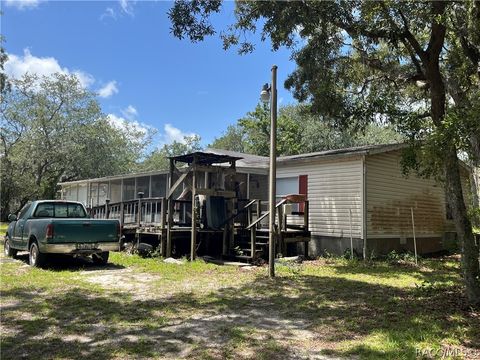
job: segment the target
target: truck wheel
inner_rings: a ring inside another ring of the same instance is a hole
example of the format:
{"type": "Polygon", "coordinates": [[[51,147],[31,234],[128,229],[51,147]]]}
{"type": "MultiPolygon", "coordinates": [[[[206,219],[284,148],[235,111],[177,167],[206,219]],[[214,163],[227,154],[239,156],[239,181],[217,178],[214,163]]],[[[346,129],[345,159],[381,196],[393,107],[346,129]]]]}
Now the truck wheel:
{"type": "Polygon", "coordinates": [[[45,265],[46,261],[46,254],[42,254],[39,250],[38,244],[36,242],[32,242],[30,246],[29,253],[29,262],[30,266],[35,267],[41,267],[45,265]]]}
{"type": "Polygon", "coordinates": [[[108,250],[107,252],[104,252],[92,254],[92,259],[94,264],[99,265],[106,265],[108,262],[109,254],[108,250]]]}
{"type": "Polygon", "coordinates": [[[10,239],[7,237],[5,237],[4,250],[6,256],[11,257],[16,257],[17,253],[17,250],[12,248],[11,249],[10,243],[10,239]]]}

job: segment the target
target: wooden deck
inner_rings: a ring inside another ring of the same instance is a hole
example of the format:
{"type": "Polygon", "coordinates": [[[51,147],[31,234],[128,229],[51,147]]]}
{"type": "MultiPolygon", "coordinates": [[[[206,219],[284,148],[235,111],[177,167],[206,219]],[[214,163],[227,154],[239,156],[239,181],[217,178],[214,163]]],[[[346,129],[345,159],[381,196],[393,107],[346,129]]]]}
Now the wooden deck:
{"type": "MultiPolygon", "coordinates": [[[[203,255],[210,255],[208,252],[228,258],[233,256],[239,259],[251,261],[266,254],[263,249],[268,245],[268,232],[265,228],[269,212],[264,209],[269,203],[255,199],[239,199],[233,179],[236,173],[235,163],[239,158],[224,155],[197,152],[170,158],[167,197],[143,198],[143,193],[138,193],[138,199],[116,203],[107,202],[102,206],[97,206],[91,209],[91,217],[118,219],[127,239],[138,246],[147,238],[153,239],[160,254],[166,257],[188,253],[192,261],[199,252],[207,252],[203,255]],[[185,247],[185,242],[189,240],[189,252],[185,247]],[[181,195],[177,193],[182,189],[181,195]]],[[[277,254],[286,254],[288,244],[295,242],[308,242],[311,236],[308,227],[308,203],[302,195],[290,195],[278,202],[275,207],[276,224],[274,236],[277,254]],[[302,209],[302,212],[294,212],[291,204],[300,204],[296,210],[302,209]]]]}
{"type": "MultiPolygon", "coordinates": [[[[264,201],[243,199],[237,202],[239,206],[232,217],[233,230],[224,225],[221,229],[202,228],[197,221],[196,231],[199,237],[214,235],[221,238],[218,245],[220,247],[219,252],[227,259],[234,259],[250,262],[259,257],[267,257],[269,236],[267,224],[268,218],[268,202],[264,201]]],[[[92,218],[103,218],[118,219],[122,227],[123,235],[127,237],[127,241],[138,244],[144,241],[150,242],[154,239],[159,252],[162,256],[171,256],[167,253],[168,211],[166,198],[144,198],[136,200],[117,203],[111,203],[91,208],[91,214],[92,218]]],[[[308,201],[304,201],[304,211],[291,214],[285,214],[285,205],[292,203],[283,200],[276,205],[277,210],[276,253],[286,256],[288,243],[304,243],[305,256],[308,256],[307,245],[311,235],[308,229],[308,201]]],[[[192,230],[190,202],[180,201],[173,201],[173,222],[169,229],[173,242],[180,240],[186,241],[190,239],[192,230]]]]}

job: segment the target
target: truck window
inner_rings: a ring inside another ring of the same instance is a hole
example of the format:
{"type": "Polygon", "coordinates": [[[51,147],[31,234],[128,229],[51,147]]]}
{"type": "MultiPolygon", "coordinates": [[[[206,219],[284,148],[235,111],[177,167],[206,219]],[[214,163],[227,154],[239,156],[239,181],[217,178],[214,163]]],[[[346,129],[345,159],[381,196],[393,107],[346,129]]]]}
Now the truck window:
{"type": "Polygon", "coordinates": [[[42,203],[37,206],[35,212],[34,217],[39,218],[49,217],[50,218],[83,218],[88,217],[82,205],[78,204],[70,203],[42,203]]]}
{"type": "Polygon", "coordinates": [[[23,207],[19,213],[18,218],[19,219],[23,219],[28,211],[31,205],[31,203],[26,204],[24,207],[23,207]]]}

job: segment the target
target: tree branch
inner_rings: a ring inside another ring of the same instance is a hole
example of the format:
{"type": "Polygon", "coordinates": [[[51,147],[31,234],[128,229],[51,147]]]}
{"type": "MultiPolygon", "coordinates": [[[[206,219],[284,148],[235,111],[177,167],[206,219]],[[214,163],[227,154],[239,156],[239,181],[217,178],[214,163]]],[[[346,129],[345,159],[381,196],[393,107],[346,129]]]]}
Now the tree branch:
{"type": "MultiPolygon", "coordinates": [[[[430,38],[429,43],[426,50],[426,54],[433,59],[437,59],[441,52],[444,42],[446,31],[445,25],[441,24],[434,19],[433,18],[432,25],[432,29],[430,38]]],[[[432,16],[439,16],[444,14],[446,7],[446,1],[433,1],[432,4],[432,16]]]]}

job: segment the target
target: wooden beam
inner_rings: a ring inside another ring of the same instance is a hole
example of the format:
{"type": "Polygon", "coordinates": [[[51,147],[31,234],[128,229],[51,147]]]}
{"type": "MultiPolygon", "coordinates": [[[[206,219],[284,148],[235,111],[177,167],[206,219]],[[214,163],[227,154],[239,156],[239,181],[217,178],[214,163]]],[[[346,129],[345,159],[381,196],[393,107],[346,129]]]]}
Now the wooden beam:
{"type": "Polygon", "coordinates": [[[250,229],[251,233],[251,255],[253,259],[255,259],[256,251],[256,227],[253,227],[250,229]]]}
{"type": "Polygon", "coordinates": [[[222,196],[226,198],[232,198],[236,197],[235,191],[220,190],[208,189],[196,189],[196,194],[198,195],[217,196],[222,196]]]}
{"type": "Polygon", "coordinates": [[[307,232],[309,228],[309,201],[305,201],[304,204],[304,228],[307,232]]]}
{"type": "MultiPolygon", "coordinates": [[[[166,253],[166,257],[171,257],[172,251],[172,238],[173,216],[173,201],[170,197],[167,201],[168,207],[167,214],[168,218],[167,219],[167,236],[166,253]]],[[[173,180],[174,164],[173,159],[170,159],[170,165],[168,181],[168,188],[171,188],[172,180],[173,180]]]]}
{"type": "Polygon", "coordinates": [[[227,247],[228,249],[227,241],[228,225],[227,223],[224,227],[223,231],[222,246],[222,255],[224,256],[228,255],[227,247]]]}
{"type": "Polygon", "coordinates": [[[182,174],[173,185],[174,186],[171,186],[168,192],[167,197],[169,199],[177,188],[185,179],[188,175],[188,171],[187,173],[182,174]]]}
{"type": "Polygon", "coordinates": [[[192,217],[191,222],[192,220],[191,239],[191,248],[190,261],[194,261],[195,257],[197,230],[196,225],[196,214],[197,212],[195,198],[197,190],[196,187],[196,170],[195,167],[193,171],[192,184],[193,182],[192,191],[192,217]]]}
{"type": "Polygon", "coordinates": [[[278,224],[278,250],[282,256],[285,256],[284,252],[284,248],[283,229],[283,205],[282,205],[277,208],[278,224]]]}

